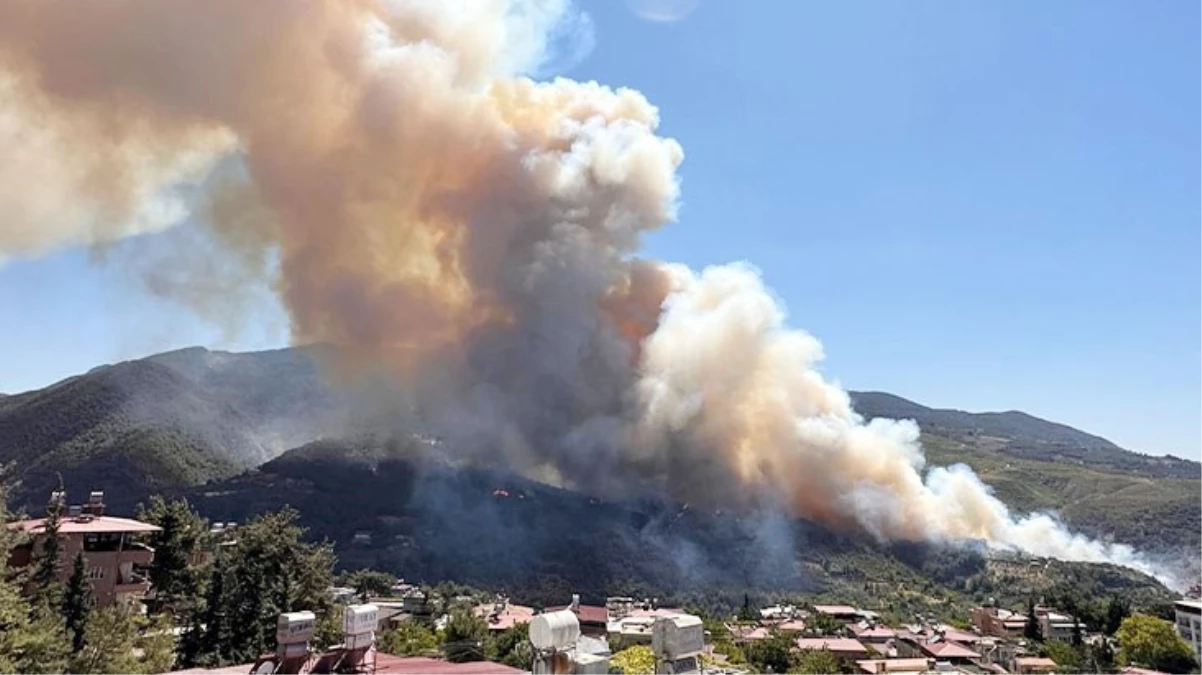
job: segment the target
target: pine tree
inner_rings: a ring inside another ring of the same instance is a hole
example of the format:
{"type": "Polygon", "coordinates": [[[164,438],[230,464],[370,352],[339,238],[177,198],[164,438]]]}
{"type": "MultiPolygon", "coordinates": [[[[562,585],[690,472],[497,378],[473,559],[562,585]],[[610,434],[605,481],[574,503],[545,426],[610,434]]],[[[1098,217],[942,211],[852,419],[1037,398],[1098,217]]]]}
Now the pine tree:
{"type": "Polygon", "coordinates": [[[91,611],[92,584],[87,575],[86,561],[81,550],[75,558],[72,573],[67,583],[62,601],[62,611],[66,629],[71,638],[73,651],[78,651],[83,647],[85,630],[91,611]]]}
{"type": "Polygon", "coordinates": [[[40,537],[42,545],[35,557],[31,579],[35,586],[35,600],[49,607],[57,606],[61,591],[60,573],[61,569],[61,541],[60,534],[62,505],[56,500],[48,506],[48,513],[43,525],[43,532],[40,537]]]}
{"type": "Polygon", "coordinates": [[[162,528],[150,540],[156,552],[148,574],[155,592],[156,602],[159,606],[179,610],[191,607],[198,603],[203,589],[204,570],[192,564],[195,554],[205,546],[209,536],[206,522],[190,508],[186,500],[168,501],[157,495],[151,498],[149,509],[139,508],[139,519],[162,528]]]}
{"type": "Polygon", "coordinates": [[[1028,601],[1027,616],[1024,628],[1024,637],[1030,640],[1039,641],[1041,637],[1041,633],[1033,599],[1029,598],[1028,601]]]}
{"type": "MultiPolygon", "coordinates": [[[[0,526],[0,673],[60,673],[65,671],[69,645],[57,609],[41,605],[32,609],[22,594],[22,587],[30,577],[30,569],[13,570],[8,567],[11,552],[17,546],[26,542],[29,535],[0,526]]],[[[8,522],[7,496],[0,481],[0,524],[8,522]]],[[[3,478],[3,467],[0,467],[0,480],[3,478]]]]}

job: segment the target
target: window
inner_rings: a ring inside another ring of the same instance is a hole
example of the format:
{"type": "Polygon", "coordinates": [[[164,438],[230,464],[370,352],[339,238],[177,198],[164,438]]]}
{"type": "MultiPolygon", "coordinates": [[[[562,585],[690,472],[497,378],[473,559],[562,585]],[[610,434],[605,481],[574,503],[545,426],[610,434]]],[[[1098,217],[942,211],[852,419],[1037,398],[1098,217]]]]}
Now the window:
{"type": "Polygon", "coordinates": [[[89,570],[88,575],[89,579],[104,579],[105,571],[103,567],[93,567],[89,570]]]}

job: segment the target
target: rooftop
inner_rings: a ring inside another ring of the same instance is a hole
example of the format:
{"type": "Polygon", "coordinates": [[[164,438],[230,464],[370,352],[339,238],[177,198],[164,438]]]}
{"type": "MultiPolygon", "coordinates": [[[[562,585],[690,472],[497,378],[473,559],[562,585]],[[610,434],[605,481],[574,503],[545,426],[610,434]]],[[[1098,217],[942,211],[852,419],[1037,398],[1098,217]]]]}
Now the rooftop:
{"type": "Polygon", "coordinates": [[[856,661],[857,665],[863,672],[872,674],[897,673],[921,673],[927,671],[930,667],[930,661],[926,658],[900,658],[896,659],[877,659],[856,661]]]}
{"type": "Polygon", "coordinates": [[[1054,669],[1058,667],[1054,660],[1046,657],[1017,657],[1014,659],[1016,667],[1020,669],[1039,668],[1050,668],[1054,669]]]}
{"type": "Polygon", "coordinates": [[[980,654],[962,645],[952,642],[936,642],[923,645],[923,650],[940,659],[960,658],[961,659],[975,659],[980,658],[980,654]]]}
{"type": "Polygon", "coordinates": [[[796,642],[797,647],[802,650],[819,650],[826,649],[834,653],[866,653],[868,648],[856,639],[835,637],[819,637],[815,638],[799,638],[796,642]]]}
{"type": "MultiPolygon", "coordinates": [[[[601,624],[607,624],[608,618],[608,611],[606,607],[600,606],[594,606],[581,604],[574,610],[580,623],[601,624]]],[[[571,609],[569,605],[553,607],[546,608],[547,612],[561,611],[571,609]]]]}
{"type": "Polygon", "coordinates": [[[1197,611],[1202,611],[1202,600],[1182,599],[1176,601],[1175,604],[1179,607],[1190,608],[1197,611]]]}
{"type": "MultiPolygon", "coordinates": [[[[485,661],[462,663],[452,663],[444,660],[421,657],[400,657],[377,652],[375,674],[380,675],[474,675],[522,673],[524,671],[497,663],[485,661]]],[[[219,675],[250,674],[254,664],[247,663],[215,669],[195,669],[176,671],[170,675],[219,675]]]]}
{"type": "Polygon", "coordinates": [[[860,614],[860,610],[854,607],[843,605],[814,605],[815,612],[831,615],[856,615],[860,614]]]}
{"type": "MultiPolygon", "coordinates": [[[[162,529],[151,524],[131,519],[108,516],[89,516],[78,518],[62,517],[59,530],[62,534],[78,533],[134,533],[157,532],[162,529]]],[[[19,530],[29,534],[40,534],[45,532],[45,518],[41,518],[13,522],[8,525],[9,529],[19,530]]]]}
{"type": "Polygon", "coordinates": [[[507,604],[501,612],[494,614],[496,603],[484,603],[476,606],[474,610],[474,615],[485,619],[490,630],[506,630],[518,624],[529,623],[535,614],[533,608],[521,605],[507,604]]]}

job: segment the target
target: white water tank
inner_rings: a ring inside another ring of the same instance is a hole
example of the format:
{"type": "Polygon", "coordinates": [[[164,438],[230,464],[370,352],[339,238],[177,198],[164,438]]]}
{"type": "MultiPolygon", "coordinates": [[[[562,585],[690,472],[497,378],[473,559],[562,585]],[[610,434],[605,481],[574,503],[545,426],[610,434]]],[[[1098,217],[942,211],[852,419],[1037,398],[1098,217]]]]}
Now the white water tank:
{"type": "Polygon", "coordinates": [[[704,649],[704,627],[701,619],[694,615],[683,614],[657,618],[652,629],[652,647],[657,659],[667,661],[675,661],[700,654],[704,649]]]}
{"type": "Polygon", "coordinates": [[[530,642],[537,650],[554,650],[561,651],[574,647],[580,634],[579,622],[574,612],[567,610],[539,614],[531,620],[529,631],[530,642]]]}
{"type": "Polygon", "coordinates": [[[280,614],[277,624],[277,644],[284,645],[307,643],[314,635],[316,617],[313,612],[305,611],[280,614]]]}
{"type": "Polygon", "coordinates": [[[347,605],[343,611],[343,635],[359,635],[372,632],[377,630],[379,610],[375,604],[347,605]]]}

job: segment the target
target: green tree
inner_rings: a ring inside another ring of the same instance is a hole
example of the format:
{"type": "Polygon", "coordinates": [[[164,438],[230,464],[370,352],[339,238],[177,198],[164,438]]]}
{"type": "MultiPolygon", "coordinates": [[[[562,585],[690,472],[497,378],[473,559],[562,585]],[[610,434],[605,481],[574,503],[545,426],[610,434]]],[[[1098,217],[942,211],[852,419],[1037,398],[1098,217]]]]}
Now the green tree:
{"type": "Polygon", "coordinates": [[[745,593],[742,606],[738,614],[738,620],[746,622],[749,621],[757,621],[761,618],[759,614],[752,605],[749,595],[745,593]]]}
{"type": "Polygon", "coordinates": [[[35,587],[35,599],[48,607],[57,607],[61,594],[61,549],[62,543],[60,535],[62,507],[57,500],[47,507],[47,516],[43,522],[43,531],[38,538],[40,545],[35,552],[31,579],[35,587]]]}
{"type": "Polygon", "coordinates": [[[154,675],[172,668],[174,645],[168,623],[151,626],[144,631],[139,619],[121,607],[108,607],[95,612],[85,631],[83,648],[71,658],[71,675],[154,675]]]}
{"type": "Polygon", "coordinates": [[[92,584],[87,574],[87,568],[85,558],[81,549],[75,557],[72,571],[63,594],[62,609],[66,629],[71,639],[72,649],[77,652],[83,647],[85,630],[91,610],[92,598],[92,584]]]}
{"type": "Polygon", "coordinates": [[[529,623],[519,623],[490,636],[486,653],[490,660],[526,670],[533,666],[533,652],[529,643],[529,623]]]}
{"type": "Polygon", "coordinates": [[[200,624],[195,624],[181,643],[187,645],[181,655],[181,662],[187,665],[203,664],[212,666],[220,664],[229,658],[230,635],[231,631],[226,607],[230,602],[226,592],[226,578],[232,573],[227,556],[219,556],[213,568],[207,587],[203,613],[203,635],[196,636],[192,630],[200,630],[200,624]]]}
{"type": "Polygon", "coordinates": [[[775,633],[767,638],[750,642],[744,649],[747,661],[762,672],[766,672],[770,668],[773,673],[784,673],[792,666],[792,650],[794,643],[790,636],[780,633],[775,633]]]}
{"type": "Polygon", "coordinates": [[[1071,642],[1074,647],[1081,647],[1083,643],[1082,627],[1079,619],[1074,613],[1073,620],[1073,625],[1072,629],[1071,642]]]}
{"type": "Polygon", "coordinates": [[[1192,671],[1198,665],[1191,648],[1177,633],[1172,623],[1151,616],[1135,613],[1123,620],[1116,634],[1119,647],[1117,660],[1122,665],[1138,665],[1172,673],[1183,673],[1192,671]]]}
{"type": "Polygon", "coordinates": [[[1083,661],[1083,654],[1072,646],[1064,642],[1054,640],[1045,644],[1044,649],[1045,654],[1068,672],[1080,672],[1083,661]]]}
{"type": "Polygon", "coordinates": [[[396,577],[388,573],[369,569],[363,569],[350,574],[347,580],[347,584],[356,591],[362,601],[366,602],[371,596],[385,596],[389,594],[392,588],[397,582],[396,577]]]}
{"type": "Polygon", "coordinates": [[[1032,598],[1028,598],[1027,614],[1024,629],[1024,637],[1029,640],[1036,641],[1041,640],[1041,634],[1040,627],[1036,613],[1034,601],[1032,598]]]}
{"type": "Polygon", "coordinates": [[[477,617],[468,610],[462,609],[456,609],[450,614],[447,625],[443,633],[443,642],[442,647],[446,660],[453,662],[483,661],[485,656],[484,650],[487,637],[487,626],[483,619],[477,617]]]}
{"type": "Polygon", "coordinates": [[[655,658],[652,648],[646,645],[634,645],[620,651],[613,655],[610,660],[611,667],[619,669],[625,675],[645,675],[655,672],[655,658]]]}
{"type": "MultiPolygon", "coordinates": [[[[62,621],[56,614],[43,607],[34,613],[22,593],[22,587],[29,577],[29,568],[16,570],[7,566],[13,549],[28,542],[27,534],[1,526],[9,521],[9,514],[6,509],[7,493],[0,482],[0,673],[52,673],[65,671],[69,643],[62,629],[62,621]]],[[[0,479],[4,476],[3,467],[0,467],[0,479]]]]}
{"type": "Polygon", "coordinates": [[[830,615],[816,612],[812,612],[807,622],[807,632],[813,635],[826,636],[841,635],[845,630],[845,625],[830,615]]]}
{"type": "MultiPolygon", "coordinates": [[[[0,483],[0,675],[64,675],[72,646],[66,636],[58,607],[41,602],[33,609],[23,596],[22,588],[30,578],[30,569],[11,569],[8,565],[13,549],[28,543],[30,539],[22,532],[15,532],[3,526],[10,520],[6,507],[7,495],[0,483]]],[[[58,585],[58,569],[54,569],[53,583],[58,585]]],[[[59,525],[52,525],[56,534],[59,525]]],[[[5,476],[0,466],[0,478],[5,476]]]]}
{"type": "Polygon", "coordinates": [[[1103,627],[1103,632],[1107,635],[1114,635],[1118,630],[1123,622],[1131,613],[1130,604],[1124,599],[1116,596],[1112,596],[1107,605],[1103,627]]]}
{"type": "Polygon", "coordinates": [[[439,645],[438,636],[428,627],[420,622],[410,620],[403,622],[394,629],[383,631],[377,639],[377,647],[379,651],[398,656],[418,656],[437,649],[439,645]]]}
{"type": "Polygon", "coordinates": [[[335,560],[330,545],[303,542],[304,529],[297,524],[297,512],[287,507],[280,511],[260,515],[239,529],[237,543],[223,548],[210,580],[204,611],[206,628],[197,660],[207,666],[250,661],[274,644],[276,620],[280,613],[306,610],[314,612],[318,618],[317,641],[319,648],[337,637],[337,623],[328,589],[332,581],[332,571],[335,560]]]}
{"type": "Polygon", "coordinates": [[[818,650],[802,650],[797,660],[797,665],[788,672],[803,673],[808,675],[829,674],[837,674],[841,672],[840,665],[835,656],[827,649],[818,650]]]}
{"type": "Polygon", "coordinates": [[[1108,640],[1099,640],[1091,644],[1086,646],[1084,669],[1092,673],[1108,673],[1113,672],[1115,656],[1108,640]]]}
{"type": "Polygon", "coordinates": [[[206,569],[194,563],[198,554],[208,545],[209,532],[206,521],[182,499],[169,501],[155,494],[150,500],[149,509],[139,505],[138,519],[159,526],[161,530],[153,534],[150,542],[156,551],[148,574],[155,592],[155,604],[182,613],[191,612],[201,604],[206,569]]]}

